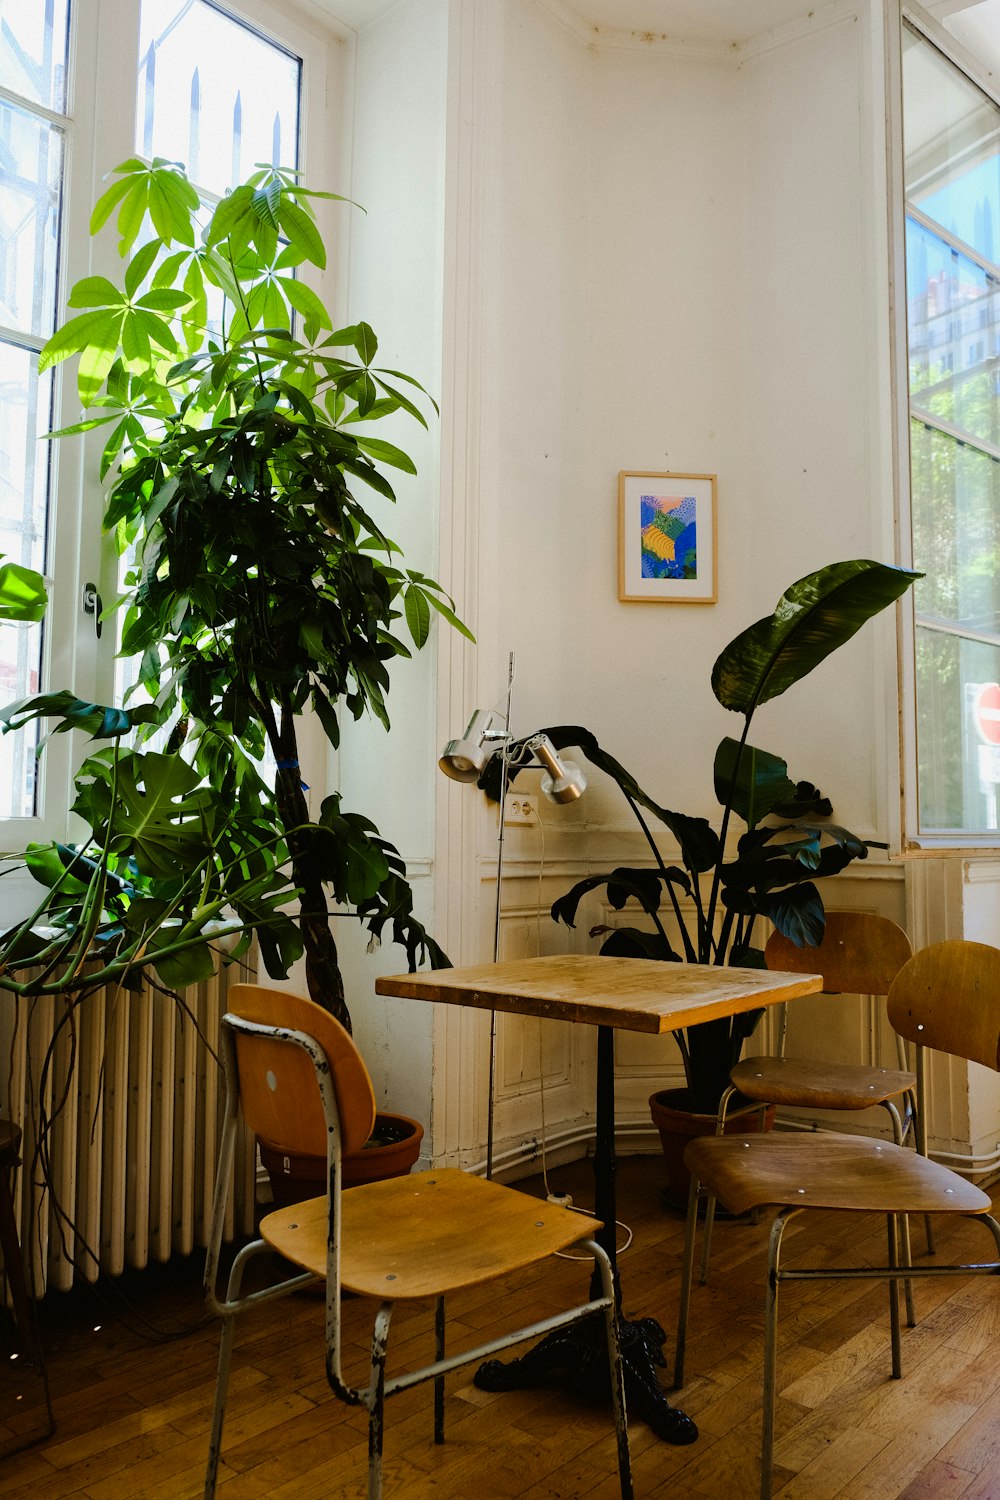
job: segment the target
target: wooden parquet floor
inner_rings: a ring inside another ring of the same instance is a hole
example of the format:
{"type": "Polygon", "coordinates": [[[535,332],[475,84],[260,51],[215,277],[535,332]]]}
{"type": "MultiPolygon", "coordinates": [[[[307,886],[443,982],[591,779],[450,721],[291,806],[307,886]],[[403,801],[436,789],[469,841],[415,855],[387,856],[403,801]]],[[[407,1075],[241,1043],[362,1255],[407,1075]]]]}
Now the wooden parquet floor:
{"type": "MultiPolygon", "coordinates": [[[[918,1327],[903,1332],[904,1380],[890,1380],[885,1289],[876,1283],[798,1283],[782,1291],[776,1495],[799,1500],[1000,1500],[1000,1278],[965,1278],[917,1283],[918,1327]]],[[[201,1494],[219,1332],[200,1304],[201,1257],[127,1275],[103,1304],[91,1288],[44,1300],[42,1322],[58,1431],[44,1443],[2,1458],[3,1449],[39,1427],[41,1394],[35,1373],[10,1360],[0,1375],[0,1500],[191,1500],[201,1494]],[[152,1328],[178,1335],[155,1342],[152,1328]]],[[[489,1396],[474,1389],[469,1368],[449,1377],[444,1447],[432,1442],[429,1386],[388,1402],[385,1477],[386,1500],[611,1500],[618,1494],[610,1416],[552,1389],[489,1396]]],[[[322,1351],[322,1303],[313,1296],[296,1296],[246,1315],[237,1337],[219,1500],[357,1500],[365,1494],[366,1430],[363,1414],[336,1402],[326,1385],[322,1351]]],[[[761,1387],[762,1271],[768,1224],[720,1223],[710,1284],[694,1295],[687,1386],[673,1400],[697,1420],[702,1435],[694,1446],[673,1449],[637,1421],[632,1428],[636,1494],[643,1500],[756,1500],[761,1387]]],[[[663,1167],[650,1155],[620,1160],[619,1212],[635,1237],[621,1259],[626,1314],[659,1316],[672,1349],[682,1234],[681,1218],[659,1206],[663,1167]]],[[[455,1303],[449,1323],[449,1349],[478,1342],[487,1328],[573,1296],[583,1268],[565,1261],[455,1303]]],[[[882,1221],[820,1214],[802,1217],[786,1234],[787,1254],[817,1264],[882,1255],[882,1221]]],[[[432,1334],[427,1309],[398,1309],[390,1347],[390,1367],[428,1353],[432,1334]]],[[[992,1240],[978,1227],[958,1220],[938,1225],[938,1261],[989,1257],[992,1240]]],[[[345,1303],[347,1373],[361,1381],[373,1307],[359,1299],[345,1303]]],[[[579,1163],[550,1173],[551,1184],[589,1201],[589,1166],[579,1163]]],[[[539,1179],[521,1185],[542,1192],[539,1179]]]]}

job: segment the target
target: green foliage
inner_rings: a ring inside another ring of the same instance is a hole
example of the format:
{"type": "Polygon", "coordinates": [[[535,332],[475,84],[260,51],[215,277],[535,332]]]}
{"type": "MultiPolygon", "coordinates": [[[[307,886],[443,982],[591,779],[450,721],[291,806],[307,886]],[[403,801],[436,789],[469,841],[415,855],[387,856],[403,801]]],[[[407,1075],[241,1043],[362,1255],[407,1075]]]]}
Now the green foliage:
{"type": "MultiPolygon", "coordinates": [[[[620,912],[631,901],[649,922],[650,927],[595,926],[590,933],[603,939],[600,952],[661,960],[762,967],[765,955],[755,944],[755,928],[763,917],[799,946],[820,942],[826,921],[817,882],[866,857],[869,845],[830,820],[831,804],[810,782],[791,780],[785,761],[748,743],[749,726],[758,705],[786,691],[850,638],[869,619],[900,597],[919,575],[860,559],[831,565],[800,580],[783,594],[773,614],[749,627],[723,650],[712,669],[712,685],[719,702],[745,717],[741,739],[724,738],[715,753],[714,788],[723,813],[718,833],[707,820],[672,812],[653,801],[630,773],[581,726],[552,726],[544,730],[557,749],[576,747],[620,786],[649,845],[654,868],[620,868],[579,881],[552,905],[552,919],[574,927],[580,902],[591,891],[603,888],[610,906],[620,912]],[[681,865],[666,865],[643,813],[650,813],[667,828],[680,849],[681,865]],[[734,814],[746,825],[732,848],[728,831],[734,814]]],[[[692,1028],[678,1037],[694,1107],[713,1114],[743,1045],[759,1020],[760,1011],[692,1028]]],[[[499,757],[492,758],[479,782],[494,799],[501,795],[499,757]]],[[[518,774],[516,746],[510,778],[518,774]]]]}
{"type": "Polygon", "coordinates": [[[0,621],[38,622],[43,616],[46,606],[46,593],[44,580],[38,572],[13,562],[0,562],[0,621]]]}
{"type": "MultiPolygon", "coordinates": [[[[45,694],[8,706],[0,716],[4,732],[45,717],[51,733],[79,729],[112,743],[83,762],[74,809],[91,833],[68,857],[55,845],[30,859],[66,932],[97,932],[122,971],[151,957],[168,984],[203,974],[211,960],[203,928],[225,910],[237,913],[242,930],[257,929],[267,972],[282,975],[305,944],[311,993],[349,1025],[329,916],[329,901],[364,919],[375,939],[388,927],[411,961],[448,962],[413,915],[403,862],[371,821],[328,798],[318,819],[309,818],[299,767],[297,723],[311,708],[331,745],[339,745],[342,713],[373,716],[387,727],[391,662],[426,644],[434,614],[472,639],[440,584],[406,565],[376,513],[397,498],[385,470],[415,474],[413,460],[395,443],[371,434],[371,424],[390,417],[427,424],[426,409],[437,407],[413,376],[377,364],[378,338],[364,321],[339,329],[302,271],[327,265],[314,203],[338,197],[306,189],[292,172],[264,166],[208,212],[177,163],[130,159],[93,209],[92,233],[115,220],[123,266],[121,281],[86,276],[70,290],[70,317],[40,352],[40,370],[75,357],[82,419],[50,435],[59,439],[104,428],[105,527],[126,559],[121,653],[138,659],[138,680],[123,707],[87,704],[70,693],[45,694]],[[256,769],[266,749],[278,764],[273,790],[256,769]],[[149,748],[150,735],[167,733],[167,750],[149,748]],[[301,906],[297,922],[284,910],[294,898],[301,906]],[[80,870],[93,867],[82,892],[80,870]]],[[[0,613],[22,579],[0,569],[0,613]]]]}

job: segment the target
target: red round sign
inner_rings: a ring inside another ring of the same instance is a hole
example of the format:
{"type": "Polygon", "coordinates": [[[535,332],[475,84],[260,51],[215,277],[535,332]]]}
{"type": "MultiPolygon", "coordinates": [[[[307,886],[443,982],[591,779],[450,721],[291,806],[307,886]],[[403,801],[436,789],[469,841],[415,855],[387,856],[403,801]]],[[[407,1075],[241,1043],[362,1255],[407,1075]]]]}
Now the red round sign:
{"type": "Polygon", "coordinates": [[[974,714],[977,730],[982,740],[987,744],[1000,745],[1000,684],[991,683],[982,685],[976,695],[974,702],[974,714]]]}

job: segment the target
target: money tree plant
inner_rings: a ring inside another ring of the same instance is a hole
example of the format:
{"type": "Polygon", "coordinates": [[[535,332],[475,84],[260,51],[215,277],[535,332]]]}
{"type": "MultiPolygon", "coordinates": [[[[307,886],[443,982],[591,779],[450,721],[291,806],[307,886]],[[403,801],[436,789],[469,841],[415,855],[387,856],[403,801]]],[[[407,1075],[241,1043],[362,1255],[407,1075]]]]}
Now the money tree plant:
{"type": "Polygon", "coordinates": [[[344,910],[405,946],[409,961],[448,962],[414,915],[403,861],[368,815],[346,809],[335,790],[311,816],[299,757],[303,714],[313,714],[331,748],[339,746],[342,719],[371,714],[388,729],[389,665],[424,645],[435,613],[468,636],[442,586],[406,563],[380,520],[396,497],[386,471],[416,473],[407,452],[372,430],[387,418],[408,418],[425,426],[433,402],[413,377],[379,365],[377,336],[364,321],[338,329],[309,278],[327,265],[316,200],[337,197],[307,189],[292,172],[266,166],[210,208],[176,163],[124,161],[93,211],[92,235],[115,223],[123,267],[119,280],[91,274],[74,284],[67,301],[74,311],[41,352],[40,369],[74,358],[83,417],[51,436],[62,440],[101,430],[100,476],[105,488],[104,526],[122,558],[121,654],[134,662],[134,681],[121,705],[89,705],[67,692],[36,695],[2,711],[5,731],[47,718],[50,733],[79,728],[108,743],[83,762],[74,810],[91,830],[85,847],[31,851],[28,862],[49,889],[48,903],[78,912],[90,865],[100,870],[100,889],[86,897],[88,919],[141,945],[149,934],[173,955],[169,979],[177,985],[205,976],[215,960],[193,923],[228,910],[259,938],[264,965],[276,977],[304,950],[309,993],[350,1026],[330,912],[344,910]]]}

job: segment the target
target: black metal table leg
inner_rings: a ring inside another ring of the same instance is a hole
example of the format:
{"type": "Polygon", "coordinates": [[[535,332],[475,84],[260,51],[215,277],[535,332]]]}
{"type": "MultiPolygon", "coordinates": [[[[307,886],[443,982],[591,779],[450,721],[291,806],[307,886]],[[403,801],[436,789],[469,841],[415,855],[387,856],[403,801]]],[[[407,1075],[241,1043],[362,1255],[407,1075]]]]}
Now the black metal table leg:
{"type": "MultiPolygon", "coordinates": [[[[666,1335],[659,1323],[651,1318],[632,1320],[621,1318],[620,1291],[616,1252],[616,1182],[614,1073],[614,1029],[602,1025],[598,1029],[595,1148],[593,1161],[596,1215],[603,1225],[595,1236],[609,1256],[614,1272],[620,1322],[620,1340],[628,1415],[643,1419],[662,1440],[677,1444],[691,1443],[699,1436],[694,1421],[668,1403],[655,1373],[666,1364],[662,1349],[666,1335]]],[[[533,1386],[558,1373],[570,1387],[590,1397],[607,1392],[606,1344],[602,1317],[598,1316],[547,1336],[525,1356],[511,1361],[490,1360],[478,1368],[473,1381],[481,1389],[499,1391],[533,1386]]],[[[600,1280],[596,1271],[590,1295],[600,1296],[600,1280]]]]}

